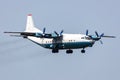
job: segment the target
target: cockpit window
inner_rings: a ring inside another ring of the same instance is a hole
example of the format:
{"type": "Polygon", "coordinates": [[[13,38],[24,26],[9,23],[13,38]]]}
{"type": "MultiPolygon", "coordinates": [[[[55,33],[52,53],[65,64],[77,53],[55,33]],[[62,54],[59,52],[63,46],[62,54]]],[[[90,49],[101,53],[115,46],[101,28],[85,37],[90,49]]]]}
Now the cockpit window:
{"type": "Polygon", "coordinates": [[[88,37],[85,37],[85,39],[90,40],[92,38],[88,37]]]}
{"type": "Polygon", "coordinates": [[[81,39],[85,39],[90,40],[92,38],[88,37],[81,37],[81,39]]]}

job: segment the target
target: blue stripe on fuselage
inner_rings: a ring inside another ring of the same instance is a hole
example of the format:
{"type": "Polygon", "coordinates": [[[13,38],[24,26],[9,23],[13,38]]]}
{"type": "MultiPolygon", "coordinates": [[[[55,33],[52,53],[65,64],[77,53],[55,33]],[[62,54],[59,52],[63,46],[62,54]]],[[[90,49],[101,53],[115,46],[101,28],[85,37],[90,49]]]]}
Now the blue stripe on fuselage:
{"type": "MultiPolygon", "coordinates": [[[[91,47],[93,44],[90,42],[69,42],[67,43],[57,43],[54,45],[57,45],[57,48],[60,49],[73,49],[80,48],[91,47]]],[[[51,49],[54,48],[50,46],[54,44],[51,44],[42,44],[43,47],[51,49]]]]}

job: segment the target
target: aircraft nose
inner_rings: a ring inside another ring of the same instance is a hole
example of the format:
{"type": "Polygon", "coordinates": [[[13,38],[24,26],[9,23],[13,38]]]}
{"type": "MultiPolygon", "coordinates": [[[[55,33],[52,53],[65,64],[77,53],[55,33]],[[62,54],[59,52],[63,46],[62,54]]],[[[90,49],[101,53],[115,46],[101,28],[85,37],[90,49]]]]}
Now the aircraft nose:
{"type": "Polygon", "coordinates": [[[96,41],[92,40],[90,41],[91,47],[92,47],[95,42],[96,41]]]}
{"type": "Polygon", "coordinates": [[[95,43],[95,40],[92,40],[90,41],[92,45],[93,44],[95,43]]]}

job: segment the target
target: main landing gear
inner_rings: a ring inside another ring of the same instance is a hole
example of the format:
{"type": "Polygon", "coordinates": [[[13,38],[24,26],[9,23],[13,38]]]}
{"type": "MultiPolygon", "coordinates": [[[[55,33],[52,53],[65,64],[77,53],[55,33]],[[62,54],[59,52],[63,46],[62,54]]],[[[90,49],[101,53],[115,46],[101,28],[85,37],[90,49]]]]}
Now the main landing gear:
{"type": "MultiPolygon", "coordinates": [[[[66,50],[67,55],[68,54],[72,54],[73,52],[73,50],[66,50]]],[[[85,50],[83,49],[82,48],[81,53],[85,53],[85,50]]]]}
{"type": "MultiPolygon", "coordinates": [[[[69,49],[70,50],[66,50],[67,55],[68,54],[72,54],[73,52],[73,50],[69,49]]],[[[60,51],[57,49],[52,49],[52,53],[58,53],[60,51]]],[[[81,53],[85,53],[84,47],[81,51],[81,53]]]]}
{"type": "Polygon", "coordinates": [[[58,53],[60,51],[57,49],[52,49],[52,53],[58,53]]]}
{"type": "Polygon", "coordinates": [[[73,50],[66,50],[67,55],[68,54],[72,54],[73,52],[73,50]]]}
{"type": "Polygon", "coordinates": [[[81,53],[85,53],[84,47],[81,51],[81,53]]]}

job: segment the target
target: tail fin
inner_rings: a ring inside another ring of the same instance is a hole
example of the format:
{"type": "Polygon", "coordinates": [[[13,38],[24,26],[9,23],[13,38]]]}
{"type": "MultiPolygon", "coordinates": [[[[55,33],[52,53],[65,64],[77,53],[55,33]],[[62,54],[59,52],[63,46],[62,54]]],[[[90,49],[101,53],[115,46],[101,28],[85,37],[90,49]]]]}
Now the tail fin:
{"type": "Polygon", "coordinates": [[[28,14],[27,19],[26,29],[25,32],[43,32],[41,30],[37,29],[34,25],[33,19],[32,18],[32,14],[28,14]]]}

